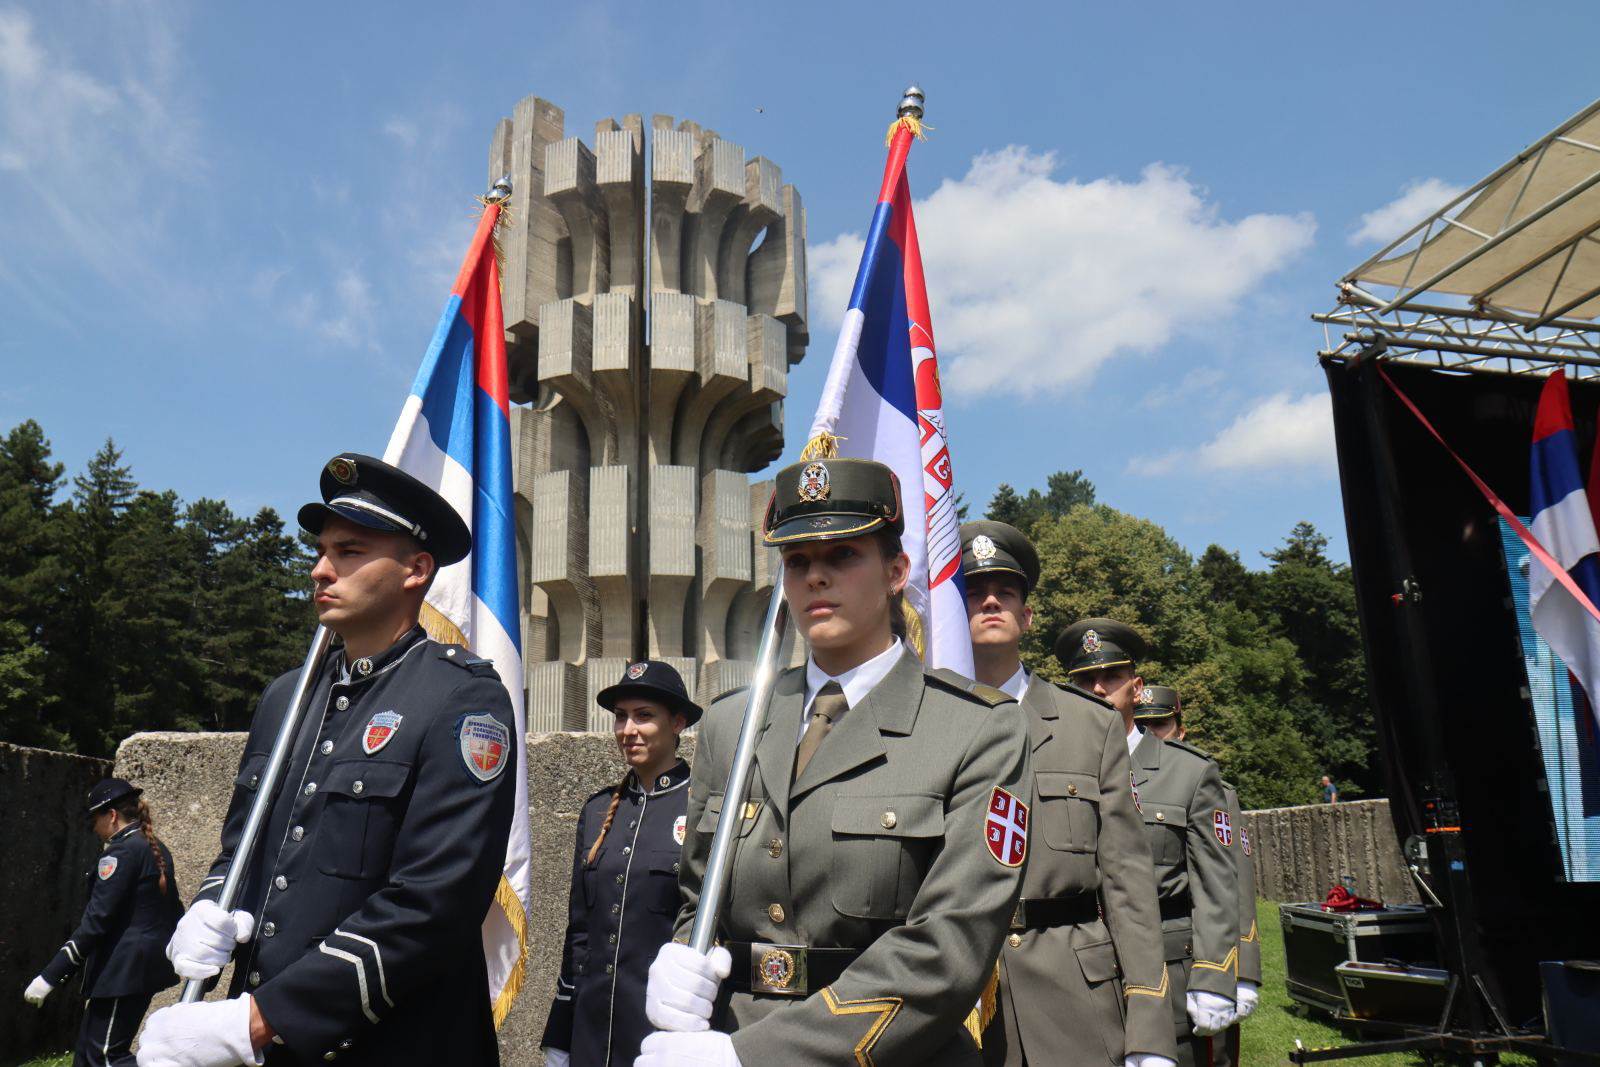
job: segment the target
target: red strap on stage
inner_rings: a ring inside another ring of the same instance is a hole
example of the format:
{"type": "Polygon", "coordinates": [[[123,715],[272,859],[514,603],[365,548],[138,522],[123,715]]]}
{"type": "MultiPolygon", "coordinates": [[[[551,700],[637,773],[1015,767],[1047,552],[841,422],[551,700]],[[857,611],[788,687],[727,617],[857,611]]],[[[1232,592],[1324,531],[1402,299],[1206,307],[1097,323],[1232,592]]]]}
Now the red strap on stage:
{"type": "Polygon", "coordinates": [[[1600,622],[1600,612],[1566,570],[1543,546],[1515,514],[1450,446],[1414,403],[1391,379],[1380,362],[1375,368],[1378,374],[1404,405],[1461,468],[1490,504],[1512,528],[1528,548],[1530,552],[1596,620],[1600,622]]]}

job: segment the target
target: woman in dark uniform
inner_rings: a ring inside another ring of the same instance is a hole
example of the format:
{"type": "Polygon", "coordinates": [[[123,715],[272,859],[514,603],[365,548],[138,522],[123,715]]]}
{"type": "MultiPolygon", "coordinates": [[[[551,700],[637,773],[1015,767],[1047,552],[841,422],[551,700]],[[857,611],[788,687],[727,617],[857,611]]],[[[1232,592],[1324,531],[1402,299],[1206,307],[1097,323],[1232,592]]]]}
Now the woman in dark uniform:
{"type": "Polygon", "coordinates": [[[620,682],[598,693],[597,702],[614,714],[614,737],[629,770],[620,782],[589,797],[579,818],[561,973],[541,1044],[552,1067],[631,1067],[650,1028],[644,1010],[646,972],[659,947],[670,939],[679,902],[678,875],[687,801],[689,766],[676,755],[681,733],[700,719],[702,710],[689,699],[679,672],[664,662],[644,661],[628,665],[620,682]]]}
{"type": "Polygon", "coordinates": [[[121,778],[108,778],[96,784],[87,796],[91,827],[104,843],[103,851],[89,879],[89,900],[79,926],[24,994],[36,1006],[82,968],[86,1008],[75,1052],[74,1067],[103,1067],[136,1063],[129,1047],[153,995],[178,980],[164,953],[182,910],[171,854],[155,833],[141,790],[121,778]]]}

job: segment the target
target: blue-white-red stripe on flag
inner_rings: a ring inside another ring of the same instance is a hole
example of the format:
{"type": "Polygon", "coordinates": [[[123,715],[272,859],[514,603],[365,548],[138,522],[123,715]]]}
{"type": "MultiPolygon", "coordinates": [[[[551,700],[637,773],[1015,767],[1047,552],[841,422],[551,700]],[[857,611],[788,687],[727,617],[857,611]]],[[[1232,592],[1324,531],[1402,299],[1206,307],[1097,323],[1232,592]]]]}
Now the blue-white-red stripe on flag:
{"type": "MultiPolygon", "coordinates": [[[[499,277],[492,237],[502,207],[488,204],[383,457],[440,492],[468,523],[474,543],[467,559],[441,570],[429,591],[422,622],[436,639],[465,645],[494,664],[510,696],[519,739],[526,735],[511,464],[508,381],[499,277]]],[[[496,1024],[502,1022],[524,980],[530,873],[526,775],[518,774],[513,822],[506,850],[503,878],[482,930],[496,1024]]]]}
{"type": "MultiPolygon", "coordinates": [[[[1549,377],[1540,395],[1530,453],[1530,527],[1535,538],[1593,604],[1600,603],[1600,540],[1579,465],[1577,445],[1565,374],[1559,369],[1549,377]]],[[[1535,629],[1572,672],[1595,707],[1600,687],[1600,619],[1561,582],[1548,564],[1537,555],[1530,557],[1529,587],[1530,617],[1535,629]]]]}
{"type": "Polygon", "coordinates": [[[960,564],[960,540],[953,477],[933,333],[905,163],[914,136],[910,126],[902,123],[893,134],[884,179],[854,286],[810,436],[814,440],[836,437],[838,456],[873,459],[890,466],[900,480],[905,516],[904,546],[912,565],[905,597],[922,621],[925,663],[972,675],[973,665],[960,564]]]}

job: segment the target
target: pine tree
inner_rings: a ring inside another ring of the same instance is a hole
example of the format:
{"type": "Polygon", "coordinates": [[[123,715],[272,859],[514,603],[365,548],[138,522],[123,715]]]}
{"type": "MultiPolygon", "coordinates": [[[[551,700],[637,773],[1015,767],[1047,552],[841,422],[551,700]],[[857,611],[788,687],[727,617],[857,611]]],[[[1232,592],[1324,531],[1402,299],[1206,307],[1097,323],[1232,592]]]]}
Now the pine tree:
{"type": "Polygon", "coordinates": [[[0,442],[0,736],[19,743],[59,748],[67,739],[50,724],[58,699],[51,689],[46,675],[47,653],[41,642],[63,578],[54,500],[64,468],[50,461],[51,450],[40,426],[31,420],[14,427],[0,442]]]}

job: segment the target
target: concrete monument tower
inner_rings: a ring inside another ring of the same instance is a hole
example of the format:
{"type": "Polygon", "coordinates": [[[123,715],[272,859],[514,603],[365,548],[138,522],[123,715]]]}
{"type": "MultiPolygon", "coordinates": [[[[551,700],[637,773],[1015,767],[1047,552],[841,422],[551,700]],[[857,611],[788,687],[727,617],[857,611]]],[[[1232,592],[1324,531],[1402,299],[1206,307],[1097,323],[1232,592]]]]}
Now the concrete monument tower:
{"type": "Polygon", "coordinates": [[[673,662],[702,702],[747,680],[776,571],[774,554],[757,546],[753,534],[771,487],[747,478],[782,454],[787,367],[803,358],[807,342],[804,207],[776,164],[691,122],[656,114],[647,129],[638,114],[597,122],[592,146],[565,134],[562,109],[530,95],[495,130],[489,154],[489,182],[509,173],[513,182],[512,221],[499,234],[504,254],[504,304],[512,401],[512,445],[522,572],[523,639],[530,730],[610,729],[609,716],[593,707],[594,693],[617,679],[628,661],[648,656],[673,662]]]}

